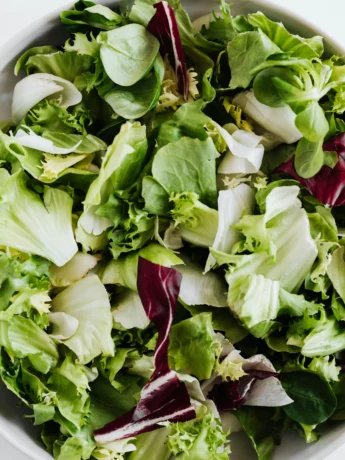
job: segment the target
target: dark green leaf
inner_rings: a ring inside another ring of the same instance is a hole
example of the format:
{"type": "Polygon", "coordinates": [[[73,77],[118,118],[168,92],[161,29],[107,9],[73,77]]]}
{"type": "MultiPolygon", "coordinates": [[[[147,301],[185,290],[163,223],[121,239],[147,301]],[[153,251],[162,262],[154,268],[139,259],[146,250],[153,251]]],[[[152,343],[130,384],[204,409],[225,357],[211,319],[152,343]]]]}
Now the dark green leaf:
{"type": "Polygon", "coordinates": [[[259,460],[271,460],[273,450],[275,446],[275,441],[272,435],[275,434],[273,429],[274,425],[273,418],[275,414],[275,410],[271,408],[247,407],[243,407],[233,412],[240,422],[245,432],[251,441],[259,460]]]}
{"type": "Polygon", "coordinates": [[[327,381],[322,378],[318,375],[313,373],[300,371],[302,372],[281,373],[281,382],[288,395],[295,401],[291,404],[284,407],[285,413],[292,419],[300,423],[308,425],[316,425],[322,423],[332,416],[336,408],[337,402],[335,395],[327,381]]]}
{"type": "Polygon", "coordinates": [[[292,144],[283,144],[269,151],[264,153],[263,161],[261,166],[261,170],[264,174],[268,175],[272,173],[282,164],[286,162],[294,155],[296,150],[296,146],[292,144]]]}

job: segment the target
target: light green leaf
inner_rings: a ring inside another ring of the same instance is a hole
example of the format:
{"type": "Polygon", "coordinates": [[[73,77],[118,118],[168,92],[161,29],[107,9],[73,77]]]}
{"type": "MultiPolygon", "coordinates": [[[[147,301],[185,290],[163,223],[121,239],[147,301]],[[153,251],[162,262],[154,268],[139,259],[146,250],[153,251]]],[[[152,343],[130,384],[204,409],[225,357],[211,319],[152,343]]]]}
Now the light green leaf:
{"type": "Polygon", "coordinates": [[[88,154],[98,152],[107,149],[107,144],[97,137],[90,134],[83,136],[76,134],[68,134],[45,131],[42,136],[44,138],[52,141],[55,146],[61,148],[70,148],[80,142],[80,144],[75,148],[74,152],[80,154],[88,154]]]}
{"type": "Polygon", "coordinates": [[[52,312],[61,312],[71,316],[78,320],[78,329],[72,337],[64,341],[65,345],[76,353],[81,363],[85,364],[89,362],[98,355],[113,356],[114,352],[114,345],[111,337],[112,321],[109,301],[107,292],[97,276],[91,275],[73,284],[59,294],[53,299],[52,306],[52,312]]]}
{"type": "Polygon", "coordinates": [[[220,15],[213,14],[213,17],[208,26],[203,25],[201,29],[201,33],[204,38],[211,41],[227,43],[235,37],[236,33],[233,23],[233,19],[231,15],[230,6],[225,0],[221,0],[219,3],[220,9],[220,15]]]}
{"type": "Polygon", "coordinates": [[[237,35],[227,46],[227,50],[229,58],[229,63],[232,74],[230,84],[230,89],[243,88],[247,88],[254,76],[253,72],[256,67],[267,60],[272,55],[281,53],[281,49],[277,46],[260,30],[255,31],[245,32],[237,35]]]}
{"type": "MultiPolygon", "coordinates": [[[[80,242],[85,241],[86,248],[90,244],[82,231],[92,236],[99,237],[104,233],[106,229],[112,226],[112,222],[108,218],[97,215],[97,211],[99,207],[107,202],[111,193],[117,190],[122,190],[131,185],[142,169],[146,156],[147,151],[146,128],[139,123],[129,124],[122,125],[120,133],[115,138],[113,144],[109,146],[103,160],[99,175],[96,180],[92,183],[86,195],[84,203],[84,211],[78,222],[78,228],[77,237],[80,242]]],[[[100,248],[96,241],[96,247],[100,248]]]]}
{"type": "Polygon", "coordinates": [[[311,331],[303,340],[303,344],[301,352],[303,356],[312,358],[320,356],[327,356],[342,350],[345,346],[345,339],[342,327],[332,316],[328,317],[322,312],[321,318],[316,323],[314,327],[311,331]]]}
{"type": "Polygon", "coordinates": [[[336,362],[335,358],[331,360],[330,356],[324,356],[322,357],[315,357],[311,362],[308,367],[309,370],[315,372],[325,379],[329,382],[334,382],[339,381],[339,374],[342,367],[336,366],[336,362]]]}
{"type": "Polygon", "coordinates": [[[218,224],[218,211],[207,206],[200,202],[196,193],[192,192],[186,193],[178,193],[174,195],[171,195],[170,200],[173,204],[173,208],[171,212],[176,227],[183,240],[187,241],[201,247],[208,247],[212,246],[216,236],[218,224]]]}
{"type": "Polygon", "coordinates": [[[64,11],[60,15],[60,17],[62,24],[66,25],[68,29],[72,31],[80,29],[85,30],[85,26],[88,26],[103,30],[111,30],[121,25],[122,23],[122,17],[109,8],[105,6],[88,1],[83,0],[76,3],[77,9],[64,11]]]}
{"type": "Polygon", "coordinates": [[[52,284],[57,287],[66,287],[81,279],[85,277],[89,271],[95,267],[99,261],[99,258],[90,254],[83,253],[78,251],[69,262],[61,267],[58,267],[54,265],[50,267],[49,271],[51,279],[52,284]]]}
{"type": "Polygon", "coordinates": [[[107,75],[117,84],[123,86],[129,86],[133,85],[143,78],[149,71],[153,65],[159,50],[159,41],[142,26],[138,24],[130,24],[107,32],[103,32],[98,36],[98,40],[101,45],[100,55],[107,75]]]}
{"type": "Polygon", "coordinates": [[[100,44],[96,40],[91,32],[90,36],[89,36],[83,33],[74,33],[74,40],[72,45],[70,39],[65,42],[64,48],[66,52],[76,52],[82,55],[88,55],[94,57],[98,57],[100,48],[100,44]]]}
{"type": "Polygon", "coordinates": [[[199,195],[199,200],[204,203],[212,207],[216,207],[216,199],[217,195],[216,186],[215,161],[218,154],[211,139],[201,141],[197,139],[181,138],[181,139],[165,146],[158,150],[154,158],[152,166],[152,173],[154,178],[170,193],[194,192],[199,195]]]}
{"type": "Polygon", "coordinates": [[[263,13],[260,12],[248,15],[248,21],[253,27],[258,28],[263,32],[284,52],[294,57],[306,58],[309,59],[321,57],[324,51],[322,37],[316,36],[310,39],[304,39],[287,31],[287,30],[282,23],[274,22],[268,19],[263,13]]]}
{"type": "Polygon", "coordinates": [[[57,189],[45,188],[44,193],[44,203],[40,197],[25,186],[29,176],[22,172],[18,172],[2,182],[2,187],[0,191],[1,200],[0,209],[0,244],[6,246],[18,249],[25,252],[40,255],[52,261],[57,265],[61,266],[68,262],[78,250],[74,237],[72,227],[72,200],[67,193],[57,189]],[[17,203],[22,203],[19,209],[17,203]]]}
{"type": "Polygon", "coordinates": [[[344,255],[345,247],[341,246],[333,252],[331,261],[327,269],[327,273],[336,291],[344,302],[345,300],[345,266],[344,255]]]}
{"type": "Polygon", "coordinates": [[[170,336],[170,342],[168,354],[173,367],[177,370],[182,370],[196,376],[199,380],[210,379],[215,363],[215,356],[214,333],[212,325],[212,316],[208,313],[202,313],[189,319],[183,321],[173,326],[170,336]]]}
{"type": "Polygon", "coordinates": [[[28,357],[34,368],[40,372],[45,374],[55,367],[59,356],[57,348],[53,340],[32,321],[21,316],[17,315],[12,318],[8,330],[8,337],[14,352],[19,358],[28,357]]]}
{"type": "Polygon", "coordinates": [[[15,75],[18,76],[19,72],[24,69],[28,60],[31,56],[35,56],[43,54],[44,55],[54,53],[58,51],[57,47],[51,46],[37,46],[39,47],[35,47],[31,48],[23,53],[19,58],[16,63],[15,68],[15,75]]]}
{"type": "Polygon", "coordinates": [[[304,138],[299,141],[296,151],[294,165],[295,163],[296,172],[303,178],[308,178],[312,177],[319,172],[324,163],[324,155],[322,145],[322,141],[315,142],[311,142],[304,138]]]}
{"type": "Polygon", "coordinates": [[[153,66],[153,72],[132,86],[123,87],[119,86],[104,95],[105,100],[119,116],[130,120],[140,118],[155,107],[159,99],[161,92],[161,86],[164,75],[164,66],[163,61],[160,55],[158,55],[153,66]]]}
{"type": "Polygon", "coordinates": [[[315,101],[309,103],[306,109],[298,114],[296,118],[296,126],[302,133],[309,142],[314,143],[320,142],[322,143],[329,130],[329,126],[324,112],[320,105],[315,101]]]}
{"type": "Polygon", "coordinates": [[[157,141],[158,147],[160,148],[172,142],[178,141],[180,139],[185,136],[202,140],[206,140],[208,136],[204,128],[210,120],[210,118],[202,112],[205,103],[201,100],[193,102],[187,103],[183,105],[175,112],[171,118],[160,126],[157,141]]]}
{"type": "Polygon", "coordinates": [[[135,291],[137,290],[137,269],[139,256],[144,258],[156,264],[168,267],[183,264],[183,261],[173,252],[160,245],[155,243],[152,243],[147,246],[133,253],[123,256],[117,260],[113,260],[106,265],[100,274],[101,281],[105,284],[117,284],[135,291]]]}
{"type": "Polygon", "coordinates": [[[216,418],[213,414],[209,413],[200,419],[170,424],[168,428],[168,446],[172,453],[180,460],[228,460],[230,451],[227,438],[228,433],[224,432],[220,420],[216,418]]]}
{"type": "Polygon", "coordinates": [[[145,210],[152,214],[164,216],[168,214],[172,207],[172,205],[169,201],[169,194],[158,181],[151,176],[144,176],[142,184],[142,196],[145,202],[145,210]]]}
{"type": "Polygon", "coordinates": [[[65,52],[59,51],[54,53],[31,55],[24,64],[27,74],[40,73],[46,73],[54,75],[73,82],[77,76],[82,74],[90,69],[93,63],[93,59],[87,54],[79,54],[75,52],[65,52]]]}

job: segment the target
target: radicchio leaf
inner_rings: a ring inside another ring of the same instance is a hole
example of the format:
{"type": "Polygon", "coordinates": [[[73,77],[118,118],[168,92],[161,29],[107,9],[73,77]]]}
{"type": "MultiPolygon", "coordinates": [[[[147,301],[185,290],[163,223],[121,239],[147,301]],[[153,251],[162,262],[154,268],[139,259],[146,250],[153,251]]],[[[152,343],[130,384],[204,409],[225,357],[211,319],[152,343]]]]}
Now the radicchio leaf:
{"type": "Polygon", "coordinates": [[[185,421],[195,418],[196,414],[191,402],[186,386],[178,377],[176,373],[169,368],[168,357],[169,336],[174,315],[182,277],[181,273],[176,270],[151,263],[143,258],[139,258],[137,288],[143,305],[148,318],[158,327],[158,338],[154,356],[155,370],[148,384],[143,388],[138,406],[129,413],[108,424],[103,428],[95,432],[95,440],[100,443],[106,443],[130,437],[159,428],[159,423],[165,421],[185,421]]]}
{"type": "Polygon", "coordinates": [[[174,11],[166,1],[153,4],[157,11],[150,21],[147,27],[148,31],[152,33],[159,41],[161,45],[161,50],[164,55],[168,54],[171,61],[175,66],[175,71],[177,79],[177,85],[179,93],[183,95],[186,101],[188,97],[189,81],[185,57],[174,11]]]}
{"type": "Polygon", "coordinates": [[[257,380],[263,380],[272,377],[277,377],[280,375],[275,372],[251,369],[247,371],[247,375],[245,375],[235,382],[229,381],[216,384],[208,395],[208,398],[214,401],[218,409],[222,411],[230,411],[238,409],[246,403],[249,397],[250,392],[257,380]]]}
{"type": "Polygon", "coordinates": [[[297,180],[314,196],[322,203],[332,207],[337,206],[341,206],[345,204],[345,132],[332,138],[323,144],[324,151],[335,152],[338,154],[338,161],[333,169],[328,166],[323,166],[319,172],[313,177],[309,179],[302,179],[297,173],[294,166],[294,156],[287,162],[281,165],[276,171],[290,175],[297,180]]]}

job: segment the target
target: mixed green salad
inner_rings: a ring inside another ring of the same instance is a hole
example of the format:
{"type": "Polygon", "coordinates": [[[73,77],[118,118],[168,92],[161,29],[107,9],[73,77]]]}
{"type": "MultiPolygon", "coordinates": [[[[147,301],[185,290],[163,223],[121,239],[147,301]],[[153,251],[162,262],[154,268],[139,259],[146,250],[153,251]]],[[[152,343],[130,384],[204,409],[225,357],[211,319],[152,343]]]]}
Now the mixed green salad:
{"type": "Polygon", "coordinates": [[[18,60],[14,72],[20,77],[13,93],[12,120],[0,123],[0,377],[8,389],[17,395],[33,425],[41,427],[43,444],[56,460],[227,460],[231,454],[231,433],[243,430],[261,460],[268,460],[285,431],[294,430],[309,444],[345,417],[345,232],[345,61],[339,56],[325,57],[322,37],[300,38],[261,13],[232,17],[229,4],[220,0],[218,10],[194,25],[179,1],[136,0],[133,7],[114,10],[87,0],[79,0],[71,11],[61,13],[61,21],[70,36],[65,43],[29,48],[18,60]]]}

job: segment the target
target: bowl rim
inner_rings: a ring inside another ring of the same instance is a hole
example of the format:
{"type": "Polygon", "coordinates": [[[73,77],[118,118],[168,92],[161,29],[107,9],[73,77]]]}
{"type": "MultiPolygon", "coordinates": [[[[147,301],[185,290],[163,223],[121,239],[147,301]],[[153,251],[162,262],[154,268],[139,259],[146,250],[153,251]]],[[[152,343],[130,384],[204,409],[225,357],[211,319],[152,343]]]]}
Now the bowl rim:
{"type": "MultiPolygon", "coordinates": [[[[278,15],[281,14],[285,17],[298,22],[314,34],[322,36],[326,44],[331,46],[331,49],[338,50],[345,55],[345,45],[333,37],[325,30],[316,25],[308,18],[303,17],[300,13],[295,13],[285,5],[278,5],[269,0],[234,0],[232,3],[246,5],[262,5],[267,9],[278,15]]],[[[50,23],[54,24],[58,19],[61,12],[65,10],[72,9],[75,2],[69,1],[64,4],[44,14],[24,27],[15,36],[10,39],[6,40],[0,44],[0,57],[4,50],[11,55],[11,50],[18,47],[25,37],[30,37],[32,31],[36,31],[38,26],[37,22],[47,25],[50,23]]],[[[24,455],[33,460],[47,460],[35,453],[27,452],[21,444],[18,445],[17,440],[12,436],[11,432],[0,423],[0,436],[24,455]]],[[[116,2],[113,0],[100,0],[98,2],[110,7],[116,2]]],[[[0,74],[4,67],[0,66],[0,74]]],[[[334,452],[338,452],[339,445],[334,452]]],[[[187,2],[192,0],[184,0],[187,2]]],[[[328,454],[325,460],[330,455],[328,454]]]]}

